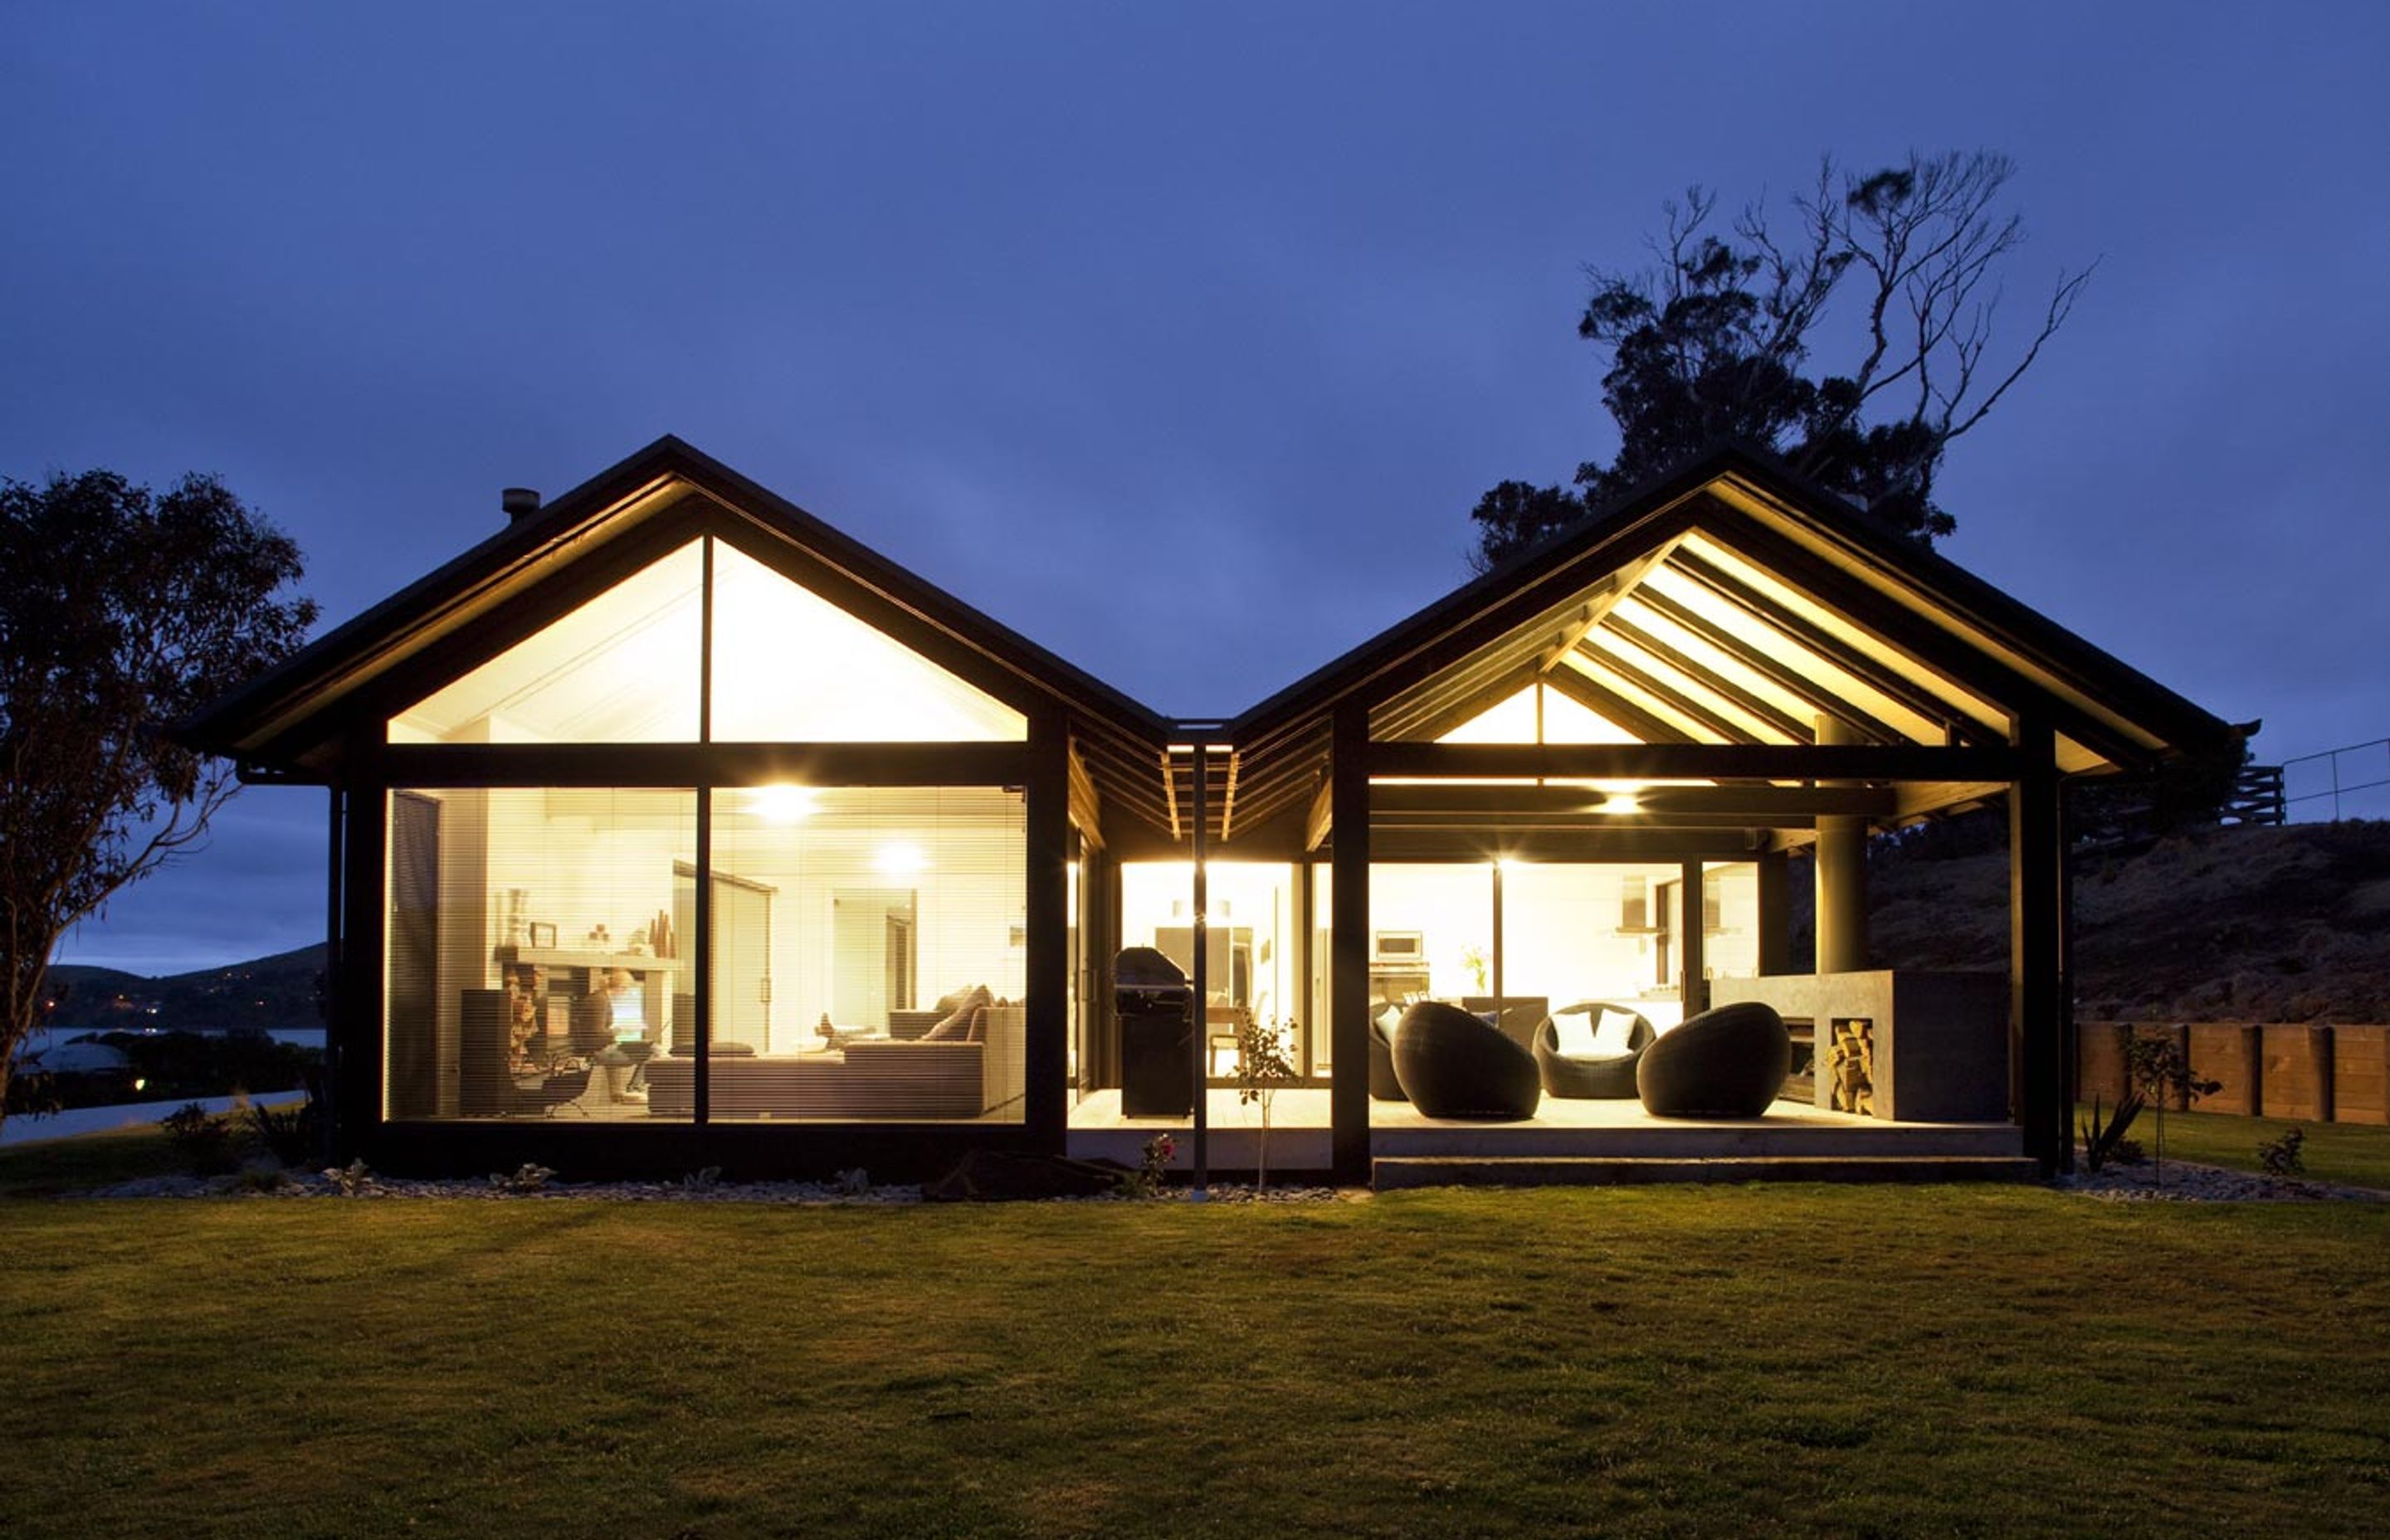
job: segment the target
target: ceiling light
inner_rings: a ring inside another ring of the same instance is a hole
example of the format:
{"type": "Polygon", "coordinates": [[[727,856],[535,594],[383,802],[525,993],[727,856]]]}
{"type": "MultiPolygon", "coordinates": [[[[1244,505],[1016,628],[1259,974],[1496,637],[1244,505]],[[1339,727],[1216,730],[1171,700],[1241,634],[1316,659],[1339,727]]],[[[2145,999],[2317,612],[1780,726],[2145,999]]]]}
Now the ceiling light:
{"type": "Polygon", "coordinates": [[[765,822],[776,824],[792,824],[810,816],[817,808],[819,795],[816,788],[786,783],[762,786],[749,789],[746,795],[746,810],[765,822]]]}

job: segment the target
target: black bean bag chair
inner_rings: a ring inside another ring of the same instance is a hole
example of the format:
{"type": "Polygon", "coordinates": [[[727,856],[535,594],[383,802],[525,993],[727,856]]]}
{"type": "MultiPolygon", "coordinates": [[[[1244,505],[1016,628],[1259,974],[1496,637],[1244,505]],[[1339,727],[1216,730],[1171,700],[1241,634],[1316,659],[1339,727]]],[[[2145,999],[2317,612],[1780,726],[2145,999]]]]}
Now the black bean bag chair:
{"type": "Polygon", "coordinates": [[[1394,1069],[1392,1044],[1379,1017],[1387,1007],[1381,1002],[1373,1006],[1368,1026],[1368,1093],[1373,1099],[1396,1102],[1407,1100],[1394,1069]]]}
{"type": "Polygon", "coordinates": [[[1654,1116],[1691,1118],[1757,1118],[1779,1097],[1791,1069],[1792,1037],[1777,1010],[1762,1003],[1747,1002],[1728,1005],[1699,1014],[1662,1035],[1643,1052],[1636,1071],[1636,1087],[1644,1110],[1654,1116]]]}
{"type": "Polygon", "coordinates": [[[1570,1006],[1545,1017],[1533,1039],[1532,1050],[1545,1093],[1559,1099],[1631,1099],[1637,1096],[1637,1067],[1645,1049],[1655,1040],[1655,1029],[1647,1018],[1625,1007],[1594,1001],[1570,1006]],[[1634,1017],[1626,1053],[1612,1056],[1570,1056],[1560,1052],[1557,1016],[1581,1014],[1597,1015],[1605,1010],[1620,1010],[1634,1017]]]}
{"type": "Polygon", "coordinates": [[[1540,1101],[1541,1086],[1535,1060],[1529,1050],[1478,1016],[1446,1003],[1425,1001],[1411,1005],[1401,1020],[1393,1038],[1393,1069],[1402,1090],[1421,1113],[1433,1118],[1517,1120],[1532,1117],[1540,1101]]]}

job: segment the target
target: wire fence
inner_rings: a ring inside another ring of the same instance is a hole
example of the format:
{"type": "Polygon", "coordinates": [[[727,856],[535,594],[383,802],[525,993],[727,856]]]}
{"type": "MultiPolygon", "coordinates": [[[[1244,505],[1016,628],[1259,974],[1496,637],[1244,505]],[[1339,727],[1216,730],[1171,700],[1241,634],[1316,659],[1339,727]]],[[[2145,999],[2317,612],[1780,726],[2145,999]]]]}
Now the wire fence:
{"type": "Polygon", "coordinates": [[[2281,764],[2284,806],[2293,821],[2341,821],[2345,819],[2390,817],[2390,737],[2286,760],[2281,764]]]}

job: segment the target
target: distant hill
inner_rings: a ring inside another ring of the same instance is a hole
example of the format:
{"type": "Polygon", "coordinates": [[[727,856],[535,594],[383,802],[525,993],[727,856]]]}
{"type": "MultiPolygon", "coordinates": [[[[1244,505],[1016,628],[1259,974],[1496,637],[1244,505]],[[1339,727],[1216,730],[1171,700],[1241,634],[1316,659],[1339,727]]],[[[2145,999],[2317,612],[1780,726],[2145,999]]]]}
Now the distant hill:
{"type": "Polygon", "coordinates": [[[135,1027],[175,1028],[302,1028],[321,1025],[316,995],[326,951],[320,943],[281,954],[171,976],[150,978],[113,969],[85,965],[58,965],[49,970],[47,985],[62,998],[50,1024],[55,1028],[80,1030],[135,1027]]]}
{"type": "MultiPolygon", "coordinates": [[[[2390,1022],[2390,822],[2353,821],[2269,828],[2216,828],[2165,839],[2144,853],[2079,862],[2075,885],[2078,1014],[2082,1019],[2390,1022]]],[[[1998,853],[1946,859],[1903,856],[1870,864],[1870,943],[1878,967],[2006,970],[2009,958],[2007,856],[1998,853]]]]}

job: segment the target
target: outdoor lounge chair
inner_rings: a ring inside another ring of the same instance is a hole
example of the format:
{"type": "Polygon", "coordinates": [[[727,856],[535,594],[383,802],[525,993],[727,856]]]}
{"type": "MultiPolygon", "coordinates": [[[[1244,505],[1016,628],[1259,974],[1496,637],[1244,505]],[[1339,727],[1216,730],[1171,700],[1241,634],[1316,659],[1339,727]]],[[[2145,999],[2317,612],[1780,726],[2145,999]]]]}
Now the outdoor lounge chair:
{"type": "Polygon", "coordinates": [[[1408,1100],[1394,1072],[1392,1043],[1381,1020],[1381,1013],[1389,1007],[1382,1002],[1373,1008],[1368,1026],[1368,1093],[1373,1099],[1397,1102],[1408,1100]]]}
{"type": "Polygon", "coordinates": [[[1727,1005],[1692,1017],[1645,1048],[1636,1070],[1636,1087],[1645,1110],[1654,1116],[1693,1118],[1757,1118],[1778,1098],[1791,1072],[1792,1046],[1789,1031],[1774,1007],[1754,1001],[1727,1005]]]}
{"type": "Polygon", "coordinates": [[[1532,1117],[1540,1102],[1541,1085],[1535,1059],[1529,1050],[1480,1017],[1449,1004],[1424,1000],[1409,1007],[1398,1024],[1393,1039],[1392,1064],[1402,1091],[1421,1113],[1433,1118],[1517,1120],[1532,1117]]]}
{"type": "Polygon", "coordinates": [[[1637,1096],[1637,1068],[1643,1052],[1656,1038],[1654,1027],[1641,1013],[1600,1002],[1587,1002],[1566,1007],[1546,1017],[1536,1033],[1532,1049],[1545,1093],[1560,1099],[1631,1099],[1637,1096]],[[1564,1054],[1561,1049],[1557,1017],[1582,1014],[1596,1018],[1613,1010],[1633,1017],[1625,1053],[1602,1056],[1564,1054]]]}

